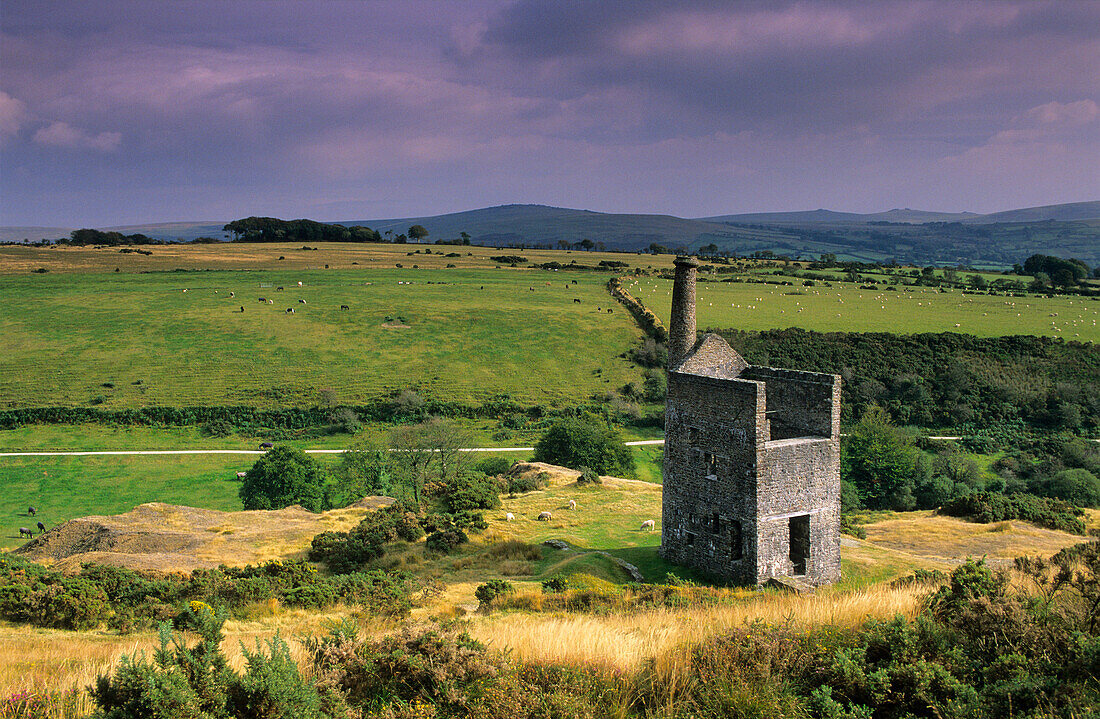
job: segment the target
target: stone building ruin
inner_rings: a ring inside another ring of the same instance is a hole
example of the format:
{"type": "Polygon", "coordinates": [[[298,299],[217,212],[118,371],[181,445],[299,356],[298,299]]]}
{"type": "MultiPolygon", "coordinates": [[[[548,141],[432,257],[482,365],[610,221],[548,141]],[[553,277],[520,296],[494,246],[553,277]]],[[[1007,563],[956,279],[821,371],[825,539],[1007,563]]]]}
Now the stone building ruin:
{"type": "Polygon", "coordinates": [[[669,377],[666,410],[661,554],[670,561],[740,584],[761,584],[774,579],[790,584],[816,586],[840,579],[840,494],[839,457],[840,377],[833,375],[750,365],[719,336],[710,333],[696,340],[695,291],[698,260],[677,257],[668,352],[669,377]]]}

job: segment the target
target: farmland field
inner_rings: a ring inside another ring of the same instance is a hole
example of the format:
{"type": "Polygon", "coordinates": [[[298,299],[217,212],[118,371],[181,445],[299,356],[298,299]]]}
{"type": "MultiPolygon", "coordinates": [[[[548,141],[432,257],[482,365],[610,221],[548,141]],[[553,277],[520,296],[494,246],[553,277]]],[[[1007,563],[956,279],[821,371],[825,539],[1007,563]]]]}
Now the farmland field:
{"type": "Polygon", "coordinates": [[[57,273],[8,277],[0,288],[0,342],[6,349],[0,361],[0,395],[4,407],[97,405],[109,410],[151,405],[317,406],[319,390],[330,387],[342,403],[366,402],[411,387],[426,397],[473,403],[504,392],[525,404],[574,404],[638,378],[641,372],[619,357],[641,337],[627,312],[596,311],[612,304],[602,274],[511,269],[388,269],[110,273],[57,273]]]}
{"type": "MultiPolygon", "coordinates": [[[[697,317],[699,331],[709,328],[762,330],[794,327],[825,332],[888,332],[904,334],[931,332],[957,332],[983,336],[1028,335],[1060,337],[1068,341],[1100,342],[1100,300],[1058,296],[1006,297],[963,293],[957,289],[940,293],[936,288],[920,287],[864,290],[851,283],[833,283],[833,287],[805,287],[796,281],[794,286],[715,282],[699,282],[697,293],[697,317]]],[[[672,281],[650,278],[637,278],[624,283],[626,289],[656,313],[667,324],[670,316],[672,281]]]]}

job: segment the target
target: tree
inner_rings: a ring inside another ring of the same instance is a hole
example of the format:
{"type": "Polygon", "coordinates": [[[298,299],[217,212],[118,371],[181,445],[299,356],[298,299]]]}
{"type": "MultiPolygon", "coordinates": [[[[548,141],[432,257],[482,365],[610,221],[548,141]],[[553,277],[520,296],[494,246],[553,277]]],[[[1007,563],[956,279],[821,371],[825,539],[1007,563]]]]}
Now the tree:
{"type": "Polygon", "coordinates": [[[459,451],[473,444],[473,436],[451,420],[433,418],[418,425],[405,425],[395,428],[389,435],[395,478],[410,491],[417,506],[421,503],[423,487],[430,481],[446,481],[462,472],[471,460],[471,453],[459,451]]]}
{"type": "Polygon", "coordinates": [[[872,509],[911,509],[913,505],[914,472],[916,461],[916,450],[912,447],[910,438],[893,426],[882,408],[872,405],[865,412],[841,447],[841,478],[854,484],[859,491],[865,507],[872,509]]]}
{"type": "Polygon", "coordinates": [[[574,468],[588,467],[600,474],[625,476],[634,473],[634,460],[630,449],[625,446],[618,432],[604,424],[577,418],[568,418],[559,421],[550,427],[536,445],[534,460],[574,468]]]}
{"type": "Polygon", "coordinates": [[[409,228],[407,233],[408,237],[418,242],[422,239],[427,237],[429,234],[428,230],[421,225],[415,224],[409,228]]]}
{"type": "Polygon", "coordinates": [[[265,453],[246,473],[239,495],[246,510],[267,509],[280,509],[297,503],[309,511],[318,512],[324,508],[323,498],[327,475],[323,467],[301,450],[286,446],[279,446],[265,453]]]}
{"type": "Polygon", "coordinates": [[[342,453],[340,463],[333,471],[335,482],[330,491],[328,505],[334,507],[343,507],[358,501],[367,496],[386,496],[393,492],[392,474],[389,453],[369,442],[363,442],[354,448],[342,453]]]}
{"type": "Polygon", "coordinates": [[[469,233],[463,231],[459,233],[463,245],[468,247],[471,243],[471,237],[469,233]]]}

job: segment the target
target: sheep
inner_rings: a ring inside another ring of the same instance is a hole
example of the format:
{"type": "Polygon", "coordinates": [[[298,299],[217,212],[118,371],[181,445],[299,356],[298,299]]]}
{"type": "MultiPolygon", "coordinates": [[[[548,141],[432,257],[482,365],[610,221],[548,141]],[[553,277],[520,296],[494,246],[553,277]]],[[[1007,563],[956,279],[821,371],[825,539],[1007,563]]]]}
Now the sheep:
{"type": "Polygon", "coordinates": [[[298,301],[299,303],[304,305],[307,302],[303,299],[298,299],[298,301]]]}
{"type": "Polygon", "coordinates": [[[640,529],[643,530],[653,531],[655,527],[655,521],[651,519],[643,522],[641,525],[640,529]]]}
{"type": "Polygon", "coordinates": [[[229,296],[231,298],[235,297],[235,292],[230,291],[229,296]]]}
{"type": "Polygon", "coordinates": [[[551,512],[547,511],[543,511],[538,515],[537,520],[540,521],[550,521],[552,518],[551,512]]]}
{"type": "Polygon", "coordinates": [[[32,530],[24,527],[19,527],[19,535],[21,539],[24,535],[25,536],[33,538],[34,535],[32,530]]]}
{"type": "Polygon", "coordinates": [[[295,312],[294,308],[288,308],[286,311],[286,313],[293,313],[295,312]]]}
{"type": "Polygon", "coordinates": [[[32,506],[29,506],[27,512],[29,516],[35,516],[36,514],[36,508],[32,506]]]}
{"type": "Polygon", "coordinates": [[[513,521],[515,518],[513,514],[514,513],[509,512],[507,513],[506,514],[505,521],[513,521]]]}
{"type": "Polygon", "coordinates": [[[247,472],[243,471],[238,471],[237,473],[236,471],[236,476],[238,479],[242,479],[246,477],[247,472]]]}
{"type": "Polygon", "coordinates": [[[259,449],[261,450],[270,449],[274,446],[272,442],[264,442],[259,445],[259,449]]]}
{"type": "Polygon", "coordinates": [[[46,530],[45,526],[41,521],[37,522],[37,526],[39,530],[40,533],[44,533],[46,530]]]}
{"type": "Polygon", "coordinates": [[[571,499],[568,506],[570,510],[576,510],[577,506],[577,504],[575,500],[571,499]]]}

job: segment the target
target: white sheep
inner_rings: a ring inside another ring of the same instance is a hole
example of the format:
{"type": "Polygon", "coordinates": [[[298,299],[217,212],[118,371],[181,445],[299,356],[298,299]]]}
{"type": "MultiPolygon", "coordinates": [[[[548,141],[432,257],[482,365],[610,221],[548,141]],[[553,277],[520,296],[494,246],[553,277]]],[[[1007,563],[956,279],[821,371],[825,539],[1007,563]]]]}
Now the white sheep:
{"type": "Polygon", "coordinates": [[[514,520],[515,518],[513,514],[514,513],[508,512],[506,515],[505,520],[510,522],[514,520]]]}
{"type": "Polygon", "coordinates": [[[550,521],[552,517],[551,512],[547,511],[543,511],[538,515],[537,520],[540,521],[550,521]]]}
{"type": "Polygon", "coordinates": [[[568,504],[570,510],[576,510],[577,506],[576,501],[571,499],[569,502],[569,506],[568,504]]]}
{"type": "Polygon", "coordinates": [[[641,525],[640,529],[643,530],[653,531],[655,527],[655,521],[651,519],[643,522],[641,525]]]}

